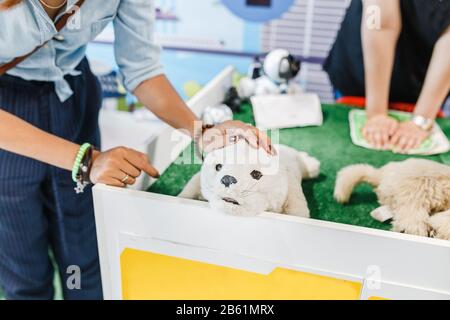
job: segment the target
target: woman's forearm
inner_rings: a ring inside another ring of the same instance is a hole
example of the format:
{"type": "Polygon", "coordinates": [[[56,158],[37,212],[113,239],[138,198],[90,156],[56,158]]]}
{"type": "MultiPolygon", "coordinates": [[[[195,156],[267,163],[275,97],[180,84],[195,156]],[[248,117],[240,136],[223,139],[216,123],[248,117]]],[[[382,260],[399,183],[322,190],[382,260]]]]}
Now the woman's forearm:
{"type": "Polygon", "coordinates": [[[165,76],[161,75],[143,82],[135,91],[134,93],[142,104],[149,108],[156,116],[176,129],[184,129],[188,131],[191,136],[194,136],[194,122],[199,119],[187,106],[178,94],[165,76]]]}
{"type": "Polygon", "coordinates": [[[45,132],[39,129],[17,117],[0,109],[0,148],[14,153],[41,161],[45,163],[59,167],[64,169],[71,170],[77,153],[79,149],[79,145],[65,140],[45,132]]]}
{"type": "Polygon", "coordinates": [[[401,30],[401,14],[398,0],[364,0],[363,17],[361,27],[362,41],[364,61],[367,111],[368,117],[386,113],[388,108],[390,83],[394,61],[396,44],[401,30]],[[375,25],[376,17],[371,16],[377,14],[377,9],[380,15],[379,26],[375,25]],[[375,19],[372,24],[370,19],[375,19]],[[374,10],[369,9],[374,8],[374,10]]]}
{"type": "Polygon", "coordinates": [[[140,84],[134,93],[138,98],[140,102],[166,123],[177,129],[184,129],[193,139],[201,131],[202,134],[200,138],[203,150],[211,150],[223,147],[230,143],[232,143],[230,139],[223,139],[229,134],[235,135],[246,140],[252,146],[256,148],[262,147],[268,153],[273,155],[277,153],[273,148],[270,139],[256,128],[240,121],[226,121],[214,127],[214,130],[203,131],[198,124],[199,119],[185,103],[172,86],[166,77],[162,75],[150,79],[140,84]]]}
{"type": "Polygon", "coordinates": [[[435,44],[432,57],[428,69],[425,81],[415,109],[415,114],[431,119],[434,119],[448,94],[450,89],[450,61],[449,57],[450,47],[450,26],[435,44]]]}

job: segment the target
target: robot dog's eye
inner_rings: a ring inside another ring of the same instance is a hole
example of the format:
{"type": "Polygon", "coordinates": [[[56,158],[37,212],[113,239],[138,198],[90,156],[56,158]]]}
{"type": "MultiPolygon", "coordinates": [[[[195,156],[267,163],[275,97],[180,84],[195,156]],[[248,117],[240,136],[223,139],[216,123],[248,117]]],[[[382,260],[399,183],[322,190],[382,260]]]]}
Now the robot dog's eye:
{"type": "Polygon", "coordinates": [[[253,179],[259,180],[263,175],[260,171],[254,170],[249,174],[251,175],[253,179]]]}
{"type": "Polygon", "coordinates": [[[217,164],[215,168],[217,170],[215,171],[220,171],[222,168],[222,164],[217,164]]]}

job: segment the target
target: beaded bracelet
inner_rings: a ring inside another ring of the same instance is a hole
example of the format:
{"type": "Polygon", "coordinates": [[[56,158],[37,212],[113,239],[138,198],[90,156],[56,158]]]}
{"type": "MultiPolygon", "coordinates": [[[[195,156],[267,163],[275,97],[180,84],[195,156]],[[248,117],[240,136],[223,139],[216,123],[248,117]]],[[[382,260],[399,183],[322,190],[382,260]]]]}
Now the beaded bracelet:
{"type": "Polygon", "coordinates": [[[72,180],[76,183],[76,187],[74,189],[77,194],[84,192],[84,188],[90,183],[84,179],[85,174],[83,174],[83,168],[86,172],[85,157],[87,155],[92,155],[92,146],[88,143],[84,143],[80,148],[75,159],[72,171],[72,180]]]}
{"type": "Polygon", "coordinates": [[[75,159],[72,170],[72,179],[74,182],[78,182],[78,174],[80,170],[81,163],[86,152],[91,146],[89,143],[84,143],[80,148],[75,159]]]}
{"type": "Polygon", "coordinates": [[[80,167],[79,178],[78,180],[81,180],[81,182],[86,182],[87,184],[91,183],[90,177],[91,167],[92,169],[93,159],[94,147],[90,146],[86,152],[81,163],[80,167]]]}

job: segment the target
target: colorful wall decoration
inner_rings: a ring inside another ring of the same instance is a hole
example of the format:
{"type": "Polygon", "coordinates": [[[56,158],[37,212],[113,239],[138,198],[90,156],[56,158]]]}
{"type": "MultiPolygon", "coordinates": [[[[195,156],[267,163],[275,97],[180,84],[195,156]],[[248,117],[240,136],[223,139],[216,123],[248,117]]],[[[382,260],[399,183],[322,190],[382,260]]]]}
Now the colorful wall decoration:
{"type": "MultiPolygon", "coordinates": [[[[179,0],[155,0],[156,14],[155,38],[167,51],[174,51],[178,54],[165,54],[163,60],[170,56],[175,58],[165,63],[168,73],[173,68],[173,78],[178,79],[181,73],[190,74],[189,79],[203,83],[200,79],[208,79],[224,64],[232,64],[237,66],[239,71],[245,72],[246,67],[253,56],[270,51],[275,48],[285,48],[294,54],[302,57],[304,62],[299,80],[308,91],[317,92],[324,102],[334,100],[328,77],[323,71],[321,66],[333,43],[350,0],[197,0],[193,1],[179,0]],[[210,65],[205,65],[205,57],[212,61],[221,60],[210,65]],[[186,67],[190,65],[197,65],[196,69],[186,67]],[[194,61],[194,63],[185,63],[187,59],[194,61]],[[191,51],[197,55],[188,55],[191,51]]],[[[115,40],[111,25],[98,37],[97,42],[110,44],[115,40]]]]}

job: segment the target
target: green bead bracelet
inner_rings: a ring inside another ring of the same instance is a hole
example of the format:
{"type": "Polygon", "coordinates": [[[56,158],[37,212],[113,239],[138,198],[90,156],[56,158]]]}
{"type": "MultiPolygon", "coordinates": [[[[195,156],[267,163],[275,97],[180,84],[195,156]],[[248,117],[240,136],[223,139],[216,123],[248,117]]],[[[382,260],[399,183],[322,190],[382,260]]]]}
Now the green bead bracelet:
{"type": "Polygon", "coordinates": [[[91,146],[92,145],[88,143],[84,143],[80,148],[78,152],[75,160],[73,165],[72,172],[72,179],[75,183],[76,182],[78,181],[77,177],[80,170],[81,163],[84,156],[85,156],[86,152],[91,146]]]}

